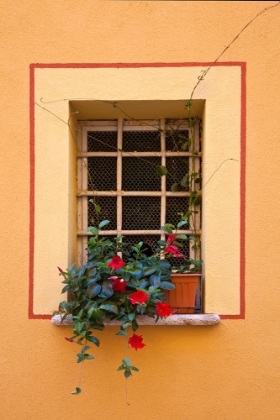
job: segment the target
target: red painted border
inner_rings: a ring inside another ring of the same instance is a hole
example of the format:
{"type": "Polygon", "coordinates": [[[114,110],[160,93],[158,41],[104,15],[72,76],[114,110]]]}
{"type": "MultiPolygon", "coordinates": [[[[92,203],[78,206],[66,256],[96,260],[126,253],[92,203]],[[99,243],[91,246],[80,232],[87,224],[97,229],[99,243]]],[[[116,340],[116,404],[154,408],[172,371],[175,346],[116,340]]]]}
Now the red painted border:
{"type": "MultiPolygon", "coordinates": [[[[30,239],[29,262],[29,294],[28,315],[30,319],[51,319],[51,315],[41,314],[34,314],[33,306],[34,296],[34,243],[35,221],[35,108],[34,110],[35,103],[34,99],[35,93],[35,69],[54,68],[131,68],[158,67],[208,67],[213,64],[210,62],[182,62],[180,63],[68,63],[64,64],[56,63],[36,63],[30,64],[30,239]]],[[[246,180],[245,176],[246,164],[246,62],[217,62],[213,66],[239,66],[241,70],[241,163],[240,184],[241,194],[240,198],[241,202],[240,207],[240,314],[234,315],[220,315],[221,319],[245,319],[245,206],[246,180]]]]}

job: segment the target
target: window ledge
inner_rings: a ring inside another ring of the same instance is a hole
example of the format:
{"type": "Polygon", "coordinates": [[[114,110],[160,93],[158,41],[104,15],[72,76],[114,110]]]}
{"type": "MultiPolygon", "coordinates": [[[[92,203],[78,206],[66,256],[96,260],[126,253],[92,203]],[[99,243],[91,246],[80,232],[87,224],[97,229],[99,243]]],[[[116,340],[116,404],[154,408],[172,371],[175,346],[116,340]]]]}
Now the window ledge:
{"type": "MultiPolygon", "coordinates": [[[[171,315],[164,319],[160,319],[155,323],[154,319],[150,317],[143,315],[137,317],[137,321],[139,325],[145,325],[164,326],[168,325],[177,326],[189,325],[196,326],[207,326],[216,325],[220,323],[220,319],[219,315],[215,314],[185,314],[183,315],[171,315]]],[[[56,315],[51,318],[51,323],[56,326],[66,326],[73,325],[72,317],[71,315],[67,316],[65,320],[61,324],[61,315],[56,315]]],[[[105,325],[120,325],[123,324],[119,321],[114,320],[110,321],[105,321],[105,325]]]]}

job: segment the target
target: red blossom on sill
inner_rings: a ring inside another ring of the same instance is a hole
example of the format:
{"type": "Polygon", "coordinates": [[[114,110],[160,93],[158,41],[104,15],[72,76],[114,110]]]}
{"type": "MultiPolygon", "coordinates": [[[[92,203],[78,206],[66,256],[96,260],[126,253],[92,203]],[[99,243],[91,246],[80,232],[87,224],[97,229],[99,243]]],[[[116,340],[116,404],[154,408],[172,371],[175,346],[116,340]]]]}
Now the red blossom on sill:
{"type": "Polygon", "coordinates": [[[149,295],[143,291],[141,290],[139,290],[131,294],[128,298],[132,304],[139,304],[143,305],[144,304],[148,301],[149,297],[149,295]]]}
{"type": "Polygon", "coordinates": [[[114,291],[116,292],[120,291],[120,292],[124,293],[126,289],[126,282],[122,279],[114,279],[114,282],[112,286],[114,291]]]}
{"type": "Polygon", "coordinates": [[[129,338],[128,343],[130,347],[135,349],[137,352],[137,350],[142,348],[147,345],[142,342],[143,341],[142,334],[141,336],[134,334],[133,335],[133,336],[129,338]]]}
{"type": "Polygon", "coordinates": [[[165,318],[171,314],[170,305],[171,304],[167,303],[158,302],[156,305],[156,313],[160,316],[165,318]]]}
{"type": "Polygon", "coordinates": [[[178,247],[174,245],[169,245],[171,246],[167,246],[164,250],[165,253],[170,253],[174,255],[174,257],[179,258],[185,258],[185,256],[184,255],[180,253],[180,251],[178,247]]]}
{"type": "Polygon", "coordinates": [[[65,340],[66,340],[72,343],[75,341],[71,338],[65,337],[64,336],[65,340]]]}
{"type": "Polygon", "coordinates": [[[115,270],[119,270],[121,267],[125,265],[125,262],[118,256],[114,256],[113,258],[112,256],[112,261],[108,263],[108,267],[111,267],[115,269],[115,270]]]}

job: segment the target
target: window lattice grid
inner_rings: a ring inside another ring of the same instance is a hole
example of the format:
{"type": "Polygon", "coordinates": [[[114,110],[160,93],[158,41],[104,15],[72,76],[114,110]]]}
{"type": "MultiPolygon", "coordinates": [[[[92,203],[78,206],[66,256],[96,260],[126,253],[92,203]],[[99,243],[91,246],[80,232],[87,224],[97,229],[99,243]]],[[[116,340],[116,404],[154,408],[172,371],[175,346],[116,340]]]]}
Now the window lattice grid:
{"type": "Polygon", "coordinates": [[[161,197],[126,196],[128,197],[123,196],[122,199],[122,230],[152,230],[160,227],[161,203],[161,197]]]}
{"type": "Polygon", "coordinates": [[[90,152],[95,152],[99,151],[106,152],[113,152],[117,150],[117,131],[89,131],[87,134],[87,151],[90,152]]]}
{"type": "Polygon", "coordinates": [[[97,190],[101,191],[116,190],[117,186],[117,158],[111,157],[88,157],[87,166],[88,174],[88,190],[92,191],[97,190]]]}
{"type": "Polygon", "coordinates": [[[161,157],[146,157],[142,159],[131,157],[125,157],[122,161],[122,189],[126,191],[161,191],[161,179],[159,175],[157,175],[157,168],[161,163],[161,157]]]}
{"type": "Polygon", "coordinates": [[[117,198],[115,197],[100,196],[96,196],[92,198],[88,198],[88,226],[96,226],[103,220],[108,220],[111,222],[102,228],[102,230],[117,230],[117,198]],[[100,205],[101,209],[100,213],[96,213],[94,204],[92,203],[92,199],[96,205],[100,205]]]}
{"type": "Polygon", "coordinates": [[[158,130],[154,131],[133,131],[129,130],[123,132],[123,139],[122,150],[131,152],[135,151],[142,152],[152,151],[155,152],[161,150],[161,142],[160,133],[158,130]]]}

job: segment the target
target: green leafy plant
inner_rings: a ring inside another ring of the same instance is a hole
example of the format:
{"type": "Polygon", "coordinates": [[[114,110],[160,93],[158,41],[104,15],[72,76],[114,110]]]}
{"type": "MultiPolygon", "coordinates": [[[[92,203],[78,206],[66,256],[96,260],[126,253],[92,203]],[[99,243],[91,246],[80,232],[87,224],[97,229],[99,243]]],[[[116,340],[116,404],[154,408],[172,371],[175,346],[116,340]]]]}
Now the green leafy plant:
{"type": "MultiPolygon", "coordinates": [[[[108,224],[109,220],[104,220],[96,227],[90,227],[86,230],[91,234],[88,243],[88,260],[86,264],[76,268],[74,263],[66,270],[59,269],[63,285],[62,293],[68,292],[68,299],[59,303],[59,310],[53,314],[60,314],[62,323],[67,316],[71,315],[73,322],[73,334],[70,338],[66,337],[67,341],[80,345],[81,349],[77,355],[77,364],[95,358],[88,352],[93,344],[99,347],[100,341],[93,333],[94,329],[101,331],[105,328],[106,320],[115,320],[120,322],[120,328],[117,335],[126,337],[128,347],[137,350],[145,347],[142,336],[135,334],[139,326],[137,321],[139,315],[147,314],[157,322],[159,318],[165,318],[172,313],[164,291],[172,290],[175,286],[170,282],[171,265],[168,259],[172,257],[184,260],[184,256],[180,251],[181,243],[188,237],[172,232],[173,225],[167,224],[161,228],[166,232],[166,240],[159,241],[157,250],[153,255],[147,256],[147,250],[144,243],[132,244],[128,243],[123,236],[112,238],[100,235],[100,231],[108,224]],[[129,334],[132,329],[133,335],[129,334]]],[[[128,358],[124,358],[118,370],[123,371],[125,378],[129,378],[133,371],[138,371],[128,358]]],[[[73,394],[81,393],[81,388],[77,387],[73,394]]],[[[186,222],[182,220],[177,227],[178,229],[186,222]]]]}

